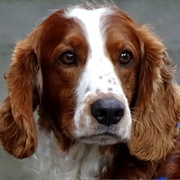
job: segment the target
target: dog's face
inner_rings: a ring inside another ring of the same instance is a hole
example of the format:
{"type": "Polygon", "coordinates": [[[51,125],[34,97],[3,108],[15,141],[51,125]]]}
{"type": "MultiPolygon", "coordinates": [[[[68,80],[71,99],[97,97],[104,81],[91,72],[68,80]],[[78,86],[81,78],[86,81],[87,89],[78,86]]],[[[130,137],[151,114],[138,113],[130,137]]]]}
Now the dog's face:
{"type": "Polygon", "coordinates": [[[33,112],[39,104],[39,120],[40,130],[53,132],[62,148],[67,149],[71,147],[72,142],[81,141],[91,144],[109,145],[121,142],[126,142],[131,153],[140,159],[147,160],[157,160],[165,157],[172,148],[174,143],[173,139],[178,129],[176,129],[180,110],[179,104],[180,100],[179,95],[179,87],[172,82],[173,71],[169,57],[163,44],[158,37],[151,32],[146,26],[139,26],[124,12],[114,7],[106,7],[96,8],[77,6],[72,8],[61,10],[54,13],[50,16],[25,39],[21,41],[17,44],[12,57],[12,63],[6,78],[8,86],[9,95],[0,109],[0,140],[5,149],[12,154],[19,158],[30,156],[35,151],[37,144],[37,136],[33,112]]]}
{"type": "Polygon", "coordinates": [[[39,56],[36,58],[40,60],[42,69],[43,79],[43,100],[46,107],[45,111],[50,111],[51,117],[53,117],[51,122],[61,134],[61,131],[71,138],[89,143],[108,144],[112,144],[129,139],[131,130],[132,121],[129,107],[134,97],[134,93],[136,90],[138,66],[141,54],[140,50],[140,43],[135,31],[132,27],[133,22],[124,13],[111,9],[101,8],[103,9],[89,10],[74,8],[76,9],[65,11],[60,11],[48,18],[42,26],[43,35],[42,39],[39,43],[39,56]]]}

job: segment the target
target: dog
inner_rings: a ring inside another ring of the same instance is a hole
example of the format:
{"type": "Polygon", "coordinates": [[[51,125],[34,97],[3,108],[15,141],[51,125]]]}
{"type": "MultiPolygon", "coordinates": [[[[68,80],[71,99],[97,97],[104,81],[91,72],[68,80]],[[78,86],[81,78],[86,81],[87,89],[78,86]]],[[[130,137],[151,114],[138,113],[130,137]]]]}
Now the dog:
{"type": "Polygon", "coordinates": [[[109,178],[146,179],[165,177],[170,178],[180,178],[180,137],[178,127],[180,112],[180,88],[173,79],[175,69],[162,40],[145,25],[139,25],[125,12],[114,6],[88,5],[80,5],[58,10],[51,15],[25,38],[17,43],[12,56],[12,63],[6,77],[9,95],[2,104],[0,110],[0,141],[5,150],[19,159],[30,157],[35,153],[35,157],[33,167],[42,179],[81,179],[90,178],[105,179],[109,178]],[[39,119],[36,123],[33,113],[37,109],[39,119]]]}

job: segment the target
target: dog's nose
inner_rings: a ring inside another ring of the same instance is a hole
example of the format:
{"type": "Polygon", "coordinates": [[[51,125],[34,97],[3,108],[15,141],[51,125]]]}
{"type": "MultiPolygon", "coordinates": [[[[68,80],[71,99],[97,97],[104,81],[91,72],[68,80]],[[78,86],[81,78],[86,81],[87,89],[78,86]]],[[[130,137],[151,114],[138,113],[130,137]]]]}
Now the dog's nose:
{"type": "Polygon", "coordinates": [[[122,118],[124,114],[124,106],[119,100],[112,98],[114,99],[100,99],[94,102],[91,106],[91,113],[94,118],[101,124],[103,124],[109,126],[113,124],[117,124],[122,118]]]}

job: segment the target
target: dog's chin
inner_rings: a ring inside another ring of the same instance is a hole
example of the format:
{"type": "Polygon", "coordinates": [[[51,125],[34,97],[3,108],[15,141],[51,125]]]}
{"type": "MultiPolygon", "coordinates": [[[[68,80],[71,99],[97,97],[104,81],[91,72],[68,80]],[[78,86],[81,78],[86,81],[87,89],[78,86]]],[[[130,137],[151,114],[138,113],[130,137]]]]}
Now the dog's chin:
{"type": "Polygon", "coordinates": [[[91,144],[106,145],[111,145],[116,144],[120,142],[124,142],[124,140],[123,140],[119,137],[114,135],[108,134],[102,134],[98,135],[84,136],[80,138],[80,141],[85,143],[87,144],[91,144]]]}

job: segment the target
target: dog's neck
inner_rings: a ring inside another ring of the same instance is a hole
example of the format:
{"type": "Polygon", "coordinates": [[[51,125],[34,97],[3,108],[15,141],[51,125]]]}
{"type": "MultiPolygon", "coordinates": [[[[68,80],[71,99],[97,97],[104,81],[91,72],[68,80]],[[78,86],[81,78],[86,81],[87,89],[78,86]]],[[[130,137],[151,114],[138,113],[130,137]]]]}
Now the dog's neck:
{"type": "Polygon", "coordinates": [[[61,179],[79,179],[94,178],[98,178],[107,171],[108,167],[110,166],[111,162],[110,158],[100,153],[98,145],[86,145],[88,144],[78,142],[73,145],[68,152],[63,152],[56,142],[55,138],[53,134],[43,135],[40,138],[39,146],[35,156],[34,157],[33,167],[35,167],[34,171],[36,172],[41,179],[52,179],[56,180],[61,179]]]}

